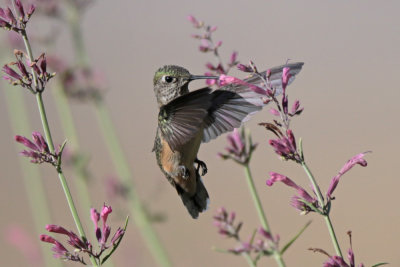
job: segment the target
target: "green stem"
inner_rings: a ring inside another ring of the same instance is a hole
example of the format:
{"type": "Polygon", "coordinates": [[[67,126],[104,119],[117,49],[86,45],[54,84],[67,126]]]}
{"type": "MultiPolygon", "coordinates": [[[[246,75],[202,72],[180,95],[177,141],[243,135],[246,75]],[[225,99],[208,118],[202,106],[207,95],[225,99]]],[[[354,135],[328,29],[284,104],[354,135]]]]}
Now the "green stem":
{"type": "MultiPolygon", "coordinates": [[[[86,236],[81,223],[71,194],[65,177],[62,171],[61,166],[57,166],[57,170],[59,179],[63,189],[66,198],[73,218],[79,233],[82,239],[87,240],[86,236]]],[[[42,96],[42,92],[37,92],[36,95],[37,102],[40,115],[47,142],[48,143],[50,152],[54,154],[55,150],[48,123],[45,108],[43,102],[42,96]]],[[[94,257],[91,256],[90,259],[94,266],[98,266],[96,262],[94,257]]]]}
{"type": "MultiPolygon", "coordinates": [[[[249,189],[253,199],[255,207],[256,207],[260,220],[263,227],[266,231],[271,232],[271,230],[267,221],[265,213],[260,200],[255,186],[254,183],[249,165],[249,163],[245,163],[247,164],[244,164],[245,170],[245,174],[249,189]]],[[[282,267],[286,266],[281,254],[278,250],[274,250],[273,253],[274,258],[278,265],[278,266],[282,267]]]]}
{"type": "MultiPolygon", "coordinates": [[[[82,239],[87,240],[81,223],[74,203],[66,180],[60,165],[56,167],[58,173],[59,179],[63,188],[69,207],[77,228],[80,235],[82,239]]],[[[43,101],[41,91],[36,91],[36,98],[41,119],[43,128],[49,148],[50,152],[55,155],[55,150],[53,140],[51,134],[43,101]]],[[[32,50],[28,38],[27,34],[24,29],[21,33],[26,49],[29,59],[32,63],[34,60],[32,50]]],[[[37,89],[37,75],[32,68],[32,73],[34,80],[34,85],[37,89]]],[[[91,256],[90,259],[94,266],[98,266],[96,262],[94,257],[91,256]]]]}
{"type": "Polygon", "coordinates": [[[100,100],[96,102],[96,113],[100,129],[110,154],[112,160],[118,175],[118,179],[124,184],[131,184],[129,197],[130,205],[132,208],[133,218],[146,243],[149,250],[157,261],[160,266],[172,266],[172,265],[165,250],[156,234],[151,222],[140,200],[133,184],[131,171],[130,170],[129,165],[123,152],[117,136],[114,130],[114,127],[109,113],[103,102],[100,100]]]}
{"type": "Polygon", "coordinates": [[[244,253],[242,254],[244,258],[245,258],[248,263],[248,265],[252,267],[256,267],[256,266],[250,255],[248,253],[244,253]]]}
{"type": "MultiPolygon", "coordinates": [[[[131,186],[129,201],[132,208],[133,218],[143,237],[151,253],[160,266],[164,266],[167,267],[172,265],[165,250],[157,236],[150,220],[137,194],[133,185],[132,176],[129,165],[127,161],[117,138],[111,118],[107,108],[101,100],[96,102],[96,114],[104,139],[106,143],[118,175],[118,177],[123,184],[130,184],[131,186]]],[[[65,0],[67,8],[67,17],[71,33],[78,66],[85,68],[89,66],[89,59],[86,50],[83,36],[81,28],[81,17],[78,8],[74,2],[75,1],[65,0]]]]}
{"type": "Polygon", "coordinates": [[[245,169],[245,174],[248,186],[254,202],[254,204],[258,213],[259,217],[260,220],[263,227],[266,231],[270,232],[270,228],[265,215],[263,208],[256,189],[254,183],[249,165],[250,164],[246,164],[244,165],[245,169]]]}
{"type": "MultiPolygon", "coordinates": [[[[62,87],[61,83],[57,83],[55,89],[54,87],[52,91],[56,106],[59,115],[62,128],[68,141],[69,146],[73,153],[79,154],[79,149],[80,145],[78,139],[77,132],[74,123],[71,110],[69,105],[68,100],[62,87]]],[[[81,165],[80,162],[74,162],[73,167],[75,174],[78,177],[75,181],[76,185],[76,189],[78,193],[80,204],[84,211],[89,211],[92,205],[91,204],[90,195],[87,183],[88,179],[84,166],[81,165]]],[[[96,239],[95,235],[93,233],[93,238],[96,239]]]]}
{"type": "MultiPolygon", "coordinates": [[[[64,88],[62,83],[58,82],[55,87],[52,91],[56,106],[60,119],[61,125],[66,136],[68,140],[69,146],[74,153],[80,154],[79,148],[80,148],[79,140],[72,113],[64,88]]],[[[74,162],[73,166],[72,166],[77,179],[74,180],[76,186],[75,186],[78,197],[79,198],[80,206],[84,211],[89,211],[92,205],[90,197],[90,193],[88,187],[89,177],[84,165],[83,167],[80,162],[74,162]]],[[[110,257],[105,264],[110,267],[114,265],[110,257]]],[[[91,235],[92,240],[96,240],[96,237],[94,231],[91,231],[91,235]]],[[[86,225],[90,224],[89,217],[85,217],[87,218],[86,225]]]]}
{"type": "MultiPolygon", "coordinates": [[[[43,182],[38,166],[31,164],[24,158],[18,157],[23,176],[26,193],[27,193],[28,203],[31,209],[36,233],[38,235],[43,232],[43,227],[51,221],[50,210],[48,205],[49,201],[47,200],[43,182]]],[[[30,130],[26,107],[23,99],[22,90],[17,90],[13,88],[6,87],[4,91],[5,92],[7,107],[9,111],[9,115],[12,129],[16,133],[26,133],[30,130]]],[[[45,266],[54,266],[61,267],[62,263],[59,261],[56,262],[45,246],[40,246],[43,256],[45,266]]]]}
{"type": "MultiPolygon", "coordinates": [[[[306,173],[310,180],[317,196],[318,200],[320,206],[323,207],[325,206],[323,197],[320,189],[311,171],[305,162],[304,160],[301,164],[306,173]]],[[[343,257],[333,226],[329,216],[329,214],[323,214],[324,218],[327,225],[330,236],[337,255],[341,257],[343,257]]]]}

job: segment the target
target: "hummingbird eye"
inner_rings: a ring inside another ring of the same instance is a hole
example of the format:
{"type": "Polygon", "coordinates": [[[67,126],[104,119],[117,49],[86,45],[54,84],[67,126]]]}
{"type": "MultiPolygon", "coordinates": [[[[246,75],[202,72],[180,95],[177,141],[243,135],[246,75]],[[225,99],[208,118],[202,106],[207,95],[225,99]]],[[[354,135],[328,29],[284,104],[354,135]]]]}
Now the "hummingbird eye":
{"type": "Polygon", "coordinates": [[[176,77],[175,79],[174,77],[165,75],[165,76],[162,77],[162,81],[166,83],[171,83],[176,81],[176,77]]]}

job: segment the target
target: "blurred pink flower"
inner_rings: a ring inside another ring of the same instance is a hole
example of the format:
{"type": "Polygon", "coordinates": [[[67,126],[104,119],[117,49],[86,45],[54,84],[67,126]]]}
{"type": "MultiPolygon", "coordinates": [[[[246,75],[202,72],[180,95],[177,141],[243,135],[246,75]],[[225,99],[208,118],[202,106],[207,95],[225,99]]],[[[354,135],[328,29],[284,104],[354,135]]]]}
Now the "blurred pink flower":
{"type": "Polygon", "coordinates": [[[41,257],[39,249],[36,242],[33,239],[25,229],[16,225],[12,225],[5,228],[4,232],[5,238],[8,242],[19,250],[30,265],[31,266],[42,266],[43,263],[41,257]]]}

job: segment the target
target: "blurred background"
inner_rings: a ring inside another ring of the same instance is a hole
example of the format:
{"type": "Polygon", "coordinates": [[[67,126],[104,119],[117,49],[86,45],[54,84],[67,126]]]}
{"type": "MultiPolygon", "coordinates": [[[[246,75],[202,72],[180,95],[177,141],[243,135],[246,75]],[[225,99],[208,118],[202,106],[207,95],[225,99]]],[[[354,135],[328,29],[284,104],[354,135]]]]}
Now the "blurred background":
{"type": "MultiPolygon", "coordinates": [[[[88,61],[103,92],[104,104],[109,111],[126,159],[131,169],[136,191],[156,220],[153,225],[174,266],[246,266],[243,257],[212,251],[212,247],[226,249],[235,247],[233,240],[222,238],[214,227],[212,217],[220,206],[237,213],[237,220],[244,222],[241,233],[245,241],[260,224],[247,187],[242,167],[230,161],[223,161],[216,156],[227,144],[225,135],[201,147],[198,157],[207,163],[209,173],[203,178],[211,199],[210,208],[195,221],[188,215],[175,191],[164,178],[151,151],[156,130],[158,110],[152,87],[154,71],[164,64],[176,64],[186,67],[194,74],[204,74],[206,62],[216,63],[212,55],[198,52],[199,41],[190,37],[199,32],[185,19],[189,14],[219,28],[213,35],[215,41],[223,40],[220,55],[226,63],[233,51],[238,51],[238,59],[243,63],[253,60],[260,70],[283,64],[288,60],[305,62],[303,69],[289,89],[289,101],[300,100],[305,109],[301,116],[292,121],[295,137],[302,137],[306,160],[325,193],[331,179],[353,155],[370,150],[366,157],[368,168],[356,167],[343,177],[334,195],[331,216],[343,253],[350,247],[346,231],[352,230],[356,262],[370,266],[379,262],[388,262],[393,266],[400,266],[398,249],[400,212],[397,201],[400,183],[398,172],[399,129],[400,23],[398,17],[399,1],[195,1],[93,1],[86,8],[77,26],[82,28],[88,61]]],[[[28,178],[35,170],[31,163],[22,165],[17,152],[24,148],[13,140],[16,134],[28,136],[35,130],[43,132],[33,95],[25,90],[22,95],[30,123],[25,132],[16,132],[12,118],[20,104],[13,92],[20,87],[10,87],[4,80],[0,85],[0,146],[2,153],[0,164],[0,239],[2,266],[41,266],[40,246],[50,255],[50,245],[39,243],[38,235],[45,232],[44,225],[52,223],[75,229],[73,222],[54,169],[44,164],[39,167],[40,178],[28,178]],[[51,221],[45,222],[41,232],[34,224],[33,215],[43,208],[34,206],[27,192],[40,183],[44,184],[46,208],[50,213],[51,221]]],[[[258,145],[251,163],[253,175],[273,233],[280,235],[282,247],[311,219],[313,223],[283,256],[288,266],[321,266],[327,256],[309,251],[309,247],[325,249],[329,254],[335,254],[324,221],[313,213],[302,217],[288,204],[294,190],[280,184],[268,188],[265,184],[269,171],[275,171],[287,175],[301,185],[309,187],[306,176],[300,167],[291,162],[282,162],[267,143],[272,136],[256,124],[272,120],[267,108],[246,123],[258,145]]],[[[112,163],[112,159],[99,128],[95,106],[88,101],[71,100],[70,103],[79,141],[79,150],[88,161],[91,206],[99,209],[104,202],[113,206],[114,213],[109,217],[113,230],[122,225],[131,210],[126,201],[109,193],[110,179],[118,175],[112,163]]],[[[62,20],[38,14],[32,17],[28,28],[36,56],[43,52],[59,57],[67,64],[76,64],[83,56],[76,57],[69,27],[62,20]]],[[[113,258],[114,266],[157,266],[133,221],[132,213],[126,236],[113,258]]],[[[49,120],[56,145],[70,138],[63,130],[55,98],[58,75],[49,85],[44,95],[49,120]]],[[[68,1],[42,0],[40,4],[47,6],[56,18],[73,16],[64,10],[68,1]]],[[[5,31],[1,31],[1,63],[11,62],[13,48],[5,31]]],[[[66,165],[65,172],[77,205],[81,201],[74,171],[66,165]]],[[[258,266],[275,266],[272,258],[262,258],[258,266]]],[[[79,214],[83,220],[89,219],[89,211],[79,208],[79,214]]],[[[191,83],[191,90],[203,87],[205,82],[199,81],[191,83]]],[[[230,73],[243,78],[243,74],[235,70],[230,73]]],[[[92,231],[92,225],[85,223],[87,233],[92,231]]]]}

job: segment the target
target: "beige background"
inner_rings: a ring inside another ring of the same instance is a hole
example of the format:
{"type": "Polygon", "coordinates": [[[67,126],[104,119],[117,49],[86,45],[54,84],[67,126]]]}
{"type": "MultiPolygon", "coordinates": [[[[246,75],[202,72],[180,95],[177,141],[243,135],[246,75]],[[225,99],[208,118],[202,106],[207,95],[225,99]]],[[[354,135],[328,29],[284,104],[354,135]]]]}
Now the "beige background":
{"type": "MultiPolygon", "coordinates": [[[[304,114],[293,122],[296,136],[303,138],[306,159],[325,192],[330,180],[350,157],[360,152],[372,150],[366,157],[369,164],[367,168],[358,167],[343,177],[335,193],[337,199],[333,202],[332,217],[343,251],[347,251],[349,244],[346,231],[353,230],[353,245],[357,262],[364,262],[366,266],[383,261],[391,262],[391,266],[400,266],[400,258],[398,250],[400,214],[398,205],[399,187],[399,119],[400,21],[398,17],[399,1],[149,1],[99,1],[89,9],[82,23],[91,61],[107,78],[106,102],[111,111],[119,137],[133,172],[136,186],[151,211],[164,213],[168,220],[155,226],[175,266],[245,266],[244,258],[213,252],[210,247],[230,248],[234,246],[232,241],[221,238],[212,224],[212,216],[220,205],[237,212],[237,218],[244,222],[242,237],[247,238],[259,222],[248,191],[241,167],[218,159],[215,155],[226,146],[225,136],[202,147],[198,156],[207,162],[210,171],[204,178],[211,197],[211,208],[196,221],[190,218],[176,194],[163,177],[151,152],[156,125],[157,107],[152,88],[153,72],[162,64],[177,64],[187,67],[193,74],[201,74],[205,71],[204,63],[214,60],[211,55],[198,53],[198,42],[189,36],[196,32],[186,20],[188,13],[219,27],[215,35],[216,40],[223,40],[221,54],[226,61],[233,49],[239,51],[239,58],[244,63],[251,59],[261,68],[283,64],[288,59],[305,62],[304,69],[290,88],[290,102],[299,99],[305,108],[304,114]]],[[[299,167],[292,163],[282,162],[275,156],[267,143],[269,136],[257,123],[272,118],[266,110],[255,116],[248,124],[255,141],[259,143],[252,164],[255,181],[273,231],[280,234],[283,246],[309,219],[314,222],[300,239],[293,245],[284,257],[288,266],[320,266],[326,257],[309,251],[308,247],[320,247],[334,254],[323,220],[314,214],[301,216],[287,204],[294,191],[280,184],[268,189],[264,184],[269,170],[286,174],[304,186],[308,185],[305,175],[299,167]]],[[[3,232],[13,223],[23,227],[35,238],[39,235],[34,230],[16,153],[21,147],[15,146],[2,87],[0,91],[1,159],[0,164],[1,266],[29,266],[17,250],[5,241],[3,232]]],[[[98,207],[105,201],[112,204],[118,212],[111,223],[115,227],[122,224],[122,215],[129,213],[125,207],[104,197],[104,177],[115,173],[98,128],[92,107],[74,102],[73,107],[83,151],[91,155],[90,168],[93,175],[92,188],[93,206],[98,207]]],[[[145,249],[140,235],[131,221],[127,236],[114,258],[118,266],[156,266],[150,255],[145,249]]],[[[42,167],[53,218],[52,222],[74,228],[55,173],[48,165],[42,167]]],[[[61,131],[50,90],[44,97],[56,143],[61,143],[65,137],[61,131]]],[[[62,56],[72,59],[71,44],[65,27],[53,25],[61,34],[56,50],[62,56]]],[[[41,127],[33,97],[25,93],[34,131],[41,127]]],[[[274,266],[272,259],[263,259],[258,266],[274,266]]],[[[66,168],[66,176],[73,180],[72,170],[66,168]]],[[[191,88],[203,86],[203,82],[195,82],[191,88]]],[[[88,215],[81,210],[81,216],[88,215]]]]}

